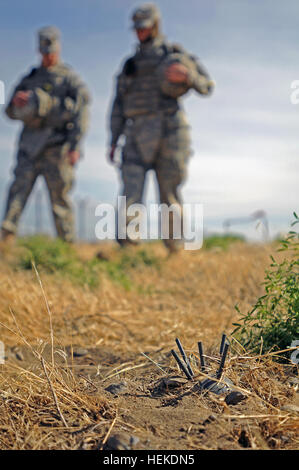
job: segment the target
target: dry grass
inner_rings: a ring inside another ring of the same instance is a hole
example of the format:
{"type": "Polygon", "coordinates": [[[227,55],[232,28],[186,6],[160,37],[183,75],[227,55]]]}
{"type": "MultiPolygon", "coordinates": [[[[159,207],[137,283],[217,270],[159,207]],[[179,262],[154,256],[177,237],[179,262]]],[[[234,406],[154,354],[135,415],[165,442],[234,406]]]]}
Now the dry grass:
{"type": "Polygon", "coordinates": [[[14,365],[7,365],[1,376],[1,399],[0,440],[2,449],[74,449],[82,447],[82,441],[91,429],[97,429],[97,437],[104,436],[105,425],[109,424],[115,413],[103,397],[91,397],[85,392],[83,384],[76,380],[70,380],[70,377],[65,377],[58,368],[54,369],[48,365],[44,367],[48,369],[47,377],[42,375],[43,367],[38,371],[33,372],[14,365]]]}
{"type": "MultiPolygon", "coordinates": [[[[95,289],[79,286],[66,279],[41,272],[16,270],[13,265],[14,254],[3,254],[0,270],[0,338],[5,344],[6,348],[27,345],[35,359],[29,366],[21,367],[22,362],[8,361],[0,367],[0,449],[60,449],[95,448],[103,445],[114,427],[122,420],[118,415],[117,404],[100,393],[94,393],[94,381],[74,373],[75,368],[66,367],[64,356],[65,347],[74,345],[108,350],[124,358],[124,362],[100,377],[107,380],[115,376],[132,379],[149,364],[161,375],[161,371],[141,354],[168,353],[174,346],[174,338],[179,337],[189,354],[196,351],[198,341],[202,339],[208,356],[217,348],[222,331],[230,332],[238,314],[233,307],[238,304],[241,311],[248,311],[261,293],[265,267],[269,266],[273,246],[251,245],[236,243],[226,251],[211,251],[187,252],[168,258],[162,245],[156,244],[149,248],[162,258],[161,267],[141,266],[129,268],[127,274],[132,282],[132,289],[128,291],[112,281],[108,276],[103,275],[99,287],[95,289]],[[49,355],[45,354],[45,344],[49,344],[49,355]],[[134,359],[126,362],[127,355],[134,359]]],[[[246,391],[249,398],[245,413],[233,410],[217,397],[197,397],[201,407],[214,409],[224,422],[234,422],[232,433],[250,443],[252,448],[264,448],[256,436],[257,428],[270,448],[280,448],[286,435],[291,448],[297,445],[298,416],[279,410],[286,400],[291,400],[295,392],[287,384],[284,369],[273,362],[270,356],[259,358],[242,358],[246,354],[238,349],[232,352],[227,365],[226,374],[241,389],[246,391]]],[[[80,245],[77,249],[83,259],[90,259],[100,247],[80,245]]],[[[113,246],[107,245],[102,249],[114,259],[120,256],[113,246]]],[[[198,448],[197,441],[190,438],[188,448],[198,448]]],[[[168,356],[168,366],[174,362],[168,356]]],[[[213,448],[211,443],[206,447],[213,448]]]]}

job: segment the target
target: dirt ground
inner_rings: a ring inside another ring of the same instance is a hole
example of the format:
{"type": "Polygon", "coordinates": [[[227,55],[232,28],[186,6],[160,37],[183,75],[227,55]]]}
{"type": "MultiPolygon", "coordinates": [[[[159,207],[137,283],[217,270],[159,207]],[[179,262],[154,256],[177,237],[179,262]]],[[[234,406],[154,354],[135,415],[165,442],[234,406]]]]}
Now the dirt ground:
{"type": "MultiPolygon", "coordinates": [[[[216,250],[184,253],[168,258],[162,246],[152,248],[162,261],[159,266],[140,266],[127,270],[133,286],[129,291],[105,277],[97,289],[76,286],[69,280],[41,273],[39,279],[34,272],[16,271],[7,256],[2,259],[0,270],[0,338],[5,344],[6,361],[0,368],[0,449],[170,449],[174,450],[217,449],[299,449],[299,423],[298,372],[292,366],[276,364],[270,356],[253,356],[243,349],[229,336],[238,315],[234,307],[237,303],[242,311],[247,311],[263,292],[264,269],[269,265],[273,246],[240,244],[232,245],[227,251],[216,250]],[[231,342],[223,377],[231,380],[230,389],[219,395],[201,388],[200,384],[219,367],[219,344],[224,331],[231,342]],[[179,369],[171,353],[171,349],[178,351],[175,340],[179,337],[188,355],[194,375],[189,381],[179,369]],[[205,374],[200,370],[197,341],[202,341],[207,364],[205,374]]],[[[98,247],[82,245],[77,247],[82,258],[89,259],[96,254],[98,247]]],[[[109,256],[118,256],[110,245],[100,248],[109,256]]]]}

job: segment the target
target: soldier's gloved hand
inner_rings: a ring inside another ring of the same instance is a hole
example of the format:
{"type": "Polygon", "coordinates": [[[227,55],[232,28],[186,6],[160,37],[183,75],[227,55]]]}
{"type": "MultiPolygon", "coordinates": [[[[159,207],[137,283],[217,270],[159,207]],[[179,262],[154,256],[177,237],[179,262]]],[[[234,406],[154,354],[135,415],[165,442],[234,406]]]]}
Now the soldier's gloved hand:
{"type": "Polygon", "coordinates": [[[31,91],[18,91],[13,98],[12,103],[15,107],[23,108],[27,104],[32,93],[31,91]]]}
{"type": "Polygon", "coordinates": [[[174,83],[184,83],[188,84],[190,80],[188,69],[182,64],[178,63],[174,63],[169,66],[166,71],[166,77],[169,82],[174,83]]]}
{"type": "Polygon", "coordinates": [[[115,162],[115,155],[116,145],[112,145],[110,148],[108,155],[109,159],[110,162],[113,163],[115,162]]]}
{"type": "Polygon", "coordinates": [[[213,80],[209,80],[207,84],[207,90],[208,94],[211,94],[214,89],[216,85],[215,81],[213,80]]]}
{"type": "Polygon", "coordinates": [[[73,166],[76,164],[80,157],[80,152],[75,150],[76,151],[70,151],[68,154],[68,159],[69,163],[73,166]]]}

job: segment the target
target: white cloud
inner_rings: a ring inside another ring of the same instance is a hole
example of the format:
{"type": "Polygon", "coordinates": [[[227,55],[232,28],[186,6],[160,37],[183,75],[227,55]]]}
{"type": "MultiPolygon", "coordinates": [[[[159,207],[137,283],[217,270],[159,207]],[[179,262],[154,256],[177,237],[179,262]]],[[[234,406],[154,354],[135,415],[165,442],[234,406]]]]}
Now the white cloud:
{"type": "Polygon", "coordinates": [[[298,175],[299,163],[292,156],[285,159],[273,158],[269,155],[265,157],[247,155],[240,159],[227,155],[199,155],[192,159],[190,164],[188,181],[184,188],[185,199],[191,202],[202,202],[206,207],[206,214],[212,217],[248,215],[255,210],[262,209],[271,214],[291,214],[295,210],[299,200],[298,175]]]}

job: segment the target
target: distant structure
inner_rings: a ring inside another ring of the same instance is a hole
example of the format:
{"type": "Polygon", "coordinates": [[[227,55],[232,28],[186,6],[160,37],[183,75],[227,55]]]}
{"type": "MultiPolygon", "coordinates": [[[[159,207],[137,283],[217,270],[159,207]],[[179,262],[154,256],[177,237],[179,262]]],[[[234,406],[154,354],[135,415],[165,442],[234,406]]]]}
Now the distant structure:
{"type": "Polygon", "coordinates": [[[223,227],[225,231],[229,230],[231,226],[242,224],[247,224],[255,222],[257,222],[257,224],[256,228],[261,227],[262,229],[262,237],[263,241],[269,241],[269,227],[267,215],[265,211],[261,210],[257,210],[247,217],[239,217],[235,218],[227,219],[223,222],[223,227]]]}
{"type": "Polygon", "coordinates": [[[78,239],[83,241],[88,239],[88,222],[91,210],[90,206],[90,202],[88,197],[80,197],[77,199],[78,217],[78,239]]]}
{"type": "Polygon", "coordinates": [[[41,189],[36,190],[35,201],[35,233],[38,234],[42,232],[43,230],[43,193],[41,189]]]}
{"type": "MultiPolygon", "coordinates": [[[[33,198],[28,205],[25,216],[21,222],[19,232],[21,236],[31,236],[35,234],[42,234],[51,236],[55,236],[55,227],[54,227],[52,214],[48,212],[49,206],[49,200],[45,193],[45,186],[40,187],[35,189],[33,198]]],[[[95,234],[94,228],[96,223],[95,209],[99,202],[91,200],[88,196],[80,195],[76,197],[74,204],[74,210],[76,213],[76,239],[79,241],[88,241],[92,242],[97,240],[95,234]]],[[[1,178],[0,180],[0,191],[1,189],[1,178]]]]}

